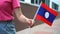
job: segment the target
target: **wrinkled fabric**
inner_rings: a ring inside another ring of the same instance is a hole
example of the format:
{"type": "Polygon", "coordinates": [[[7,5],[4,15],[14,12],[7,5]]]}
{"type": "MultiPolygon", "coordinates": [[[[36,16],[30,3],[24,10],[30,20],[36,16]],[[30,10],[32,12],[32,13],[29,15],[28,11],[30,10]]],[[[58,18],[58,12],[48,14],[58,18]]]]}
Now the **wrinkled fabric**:
{"type": "Polygon", "coordinates": [[[20,4],[18,0],[0,0],[0,21],[2,21],[13,20],[14,19],[13,14],[13,9],[18,8],[16,7],[20,7],[20,4]]]}

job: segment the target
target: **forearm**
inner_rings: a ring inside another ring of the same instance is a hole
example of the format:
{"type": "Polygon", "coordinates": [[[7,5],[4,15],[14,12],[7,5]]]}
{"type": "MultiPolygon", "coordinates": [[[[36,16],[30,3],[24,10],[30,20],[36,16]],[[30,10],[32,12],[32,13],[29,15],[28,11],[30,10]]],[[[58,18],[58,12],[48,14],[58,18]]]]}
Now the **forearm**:
{"type": "Polygon", "coordinates": [[[27,24],[28,26],[32,27],[34,23],[33,24],[34,21],[33,20],[28,18],[24,16],[21,10],[21,8],[16,8],[15,10],[14,8],[14,13],[15,11],[16,16],[18,19],[20,21],[27,24]]]}
{"type": "Polygon", "coordinates": [[[21,16],[17,17],[18,19],[19,20],[24,23],[25,22],[29,19],[23,15],[19,15],[21,16]]]}
{"type": "Polygon", "coordinates": [[[18,20],[24,23],[26,22],[28,18],[24,16],[21,10],[21,8],[18,8],[14,10],[17,18],[18,18],[18,20]]]}

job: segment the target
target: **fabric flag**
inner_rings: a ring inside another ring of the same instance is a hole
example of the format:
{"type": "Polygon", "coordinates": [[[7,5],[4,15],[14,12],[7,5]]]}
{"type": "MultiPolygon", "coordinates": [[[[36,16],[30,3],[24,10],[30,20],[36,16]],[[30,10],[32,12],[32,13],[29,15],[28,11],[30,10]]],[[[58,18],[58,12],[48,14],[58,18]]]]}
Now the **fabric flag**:
{"type": "Polygon", "coordinates": [[[48,7],[46,4],[42,3],[41,4],[38,10],[36,11],[38,11],[36,17],[35,18],[42,21],[50,26],[52,26],[52,24],[54,20],[58,14],[59,13],[54,10],[48,7]]]}

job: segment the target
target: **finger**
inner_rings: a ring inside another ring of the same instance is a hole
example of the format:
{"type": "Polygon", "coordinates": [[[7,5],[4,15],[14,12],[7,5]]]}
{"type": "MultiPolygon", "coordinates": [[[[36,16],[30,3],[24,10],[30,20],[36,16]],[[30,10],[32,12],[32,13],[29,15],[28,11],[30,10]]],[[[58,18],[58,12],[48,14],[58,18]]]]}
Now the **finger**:
{"type": "Polygon", "coordinates": [[[30,28],[34,26],[34,20],[30,20],[30,28]]]}

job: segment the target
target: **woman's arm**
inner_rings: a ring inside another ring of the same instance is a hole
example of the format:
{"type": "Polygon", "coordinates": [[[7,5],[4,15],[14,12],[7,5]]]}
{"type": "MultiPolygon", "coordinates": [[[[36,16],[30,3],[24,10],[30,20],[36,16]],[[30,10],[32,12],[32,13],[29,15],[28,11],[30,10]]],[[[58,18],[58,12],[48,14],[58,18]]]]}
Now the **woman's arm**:
{"type": "Polygon", "coordinates": [[[21,10],[21,8],[17,8],[15,9],[14,10],[14,11],[16,15],[16,16],[18,19],[20,21],[24,23],[26,23],[26,22],[28,18],[26,18],[23,14],[21,10]]]}
{"type": "Polygon", "coordinates": [[[16,15],[16,16],[18,19],[20,21],[24,23],[26,23],[30,26],[34,25],[33,24],[32,21],[33,23],[33,20],[28,18],[24,16],[21,10],[21,8],[15,8],[14,11],[16,15]]]}

